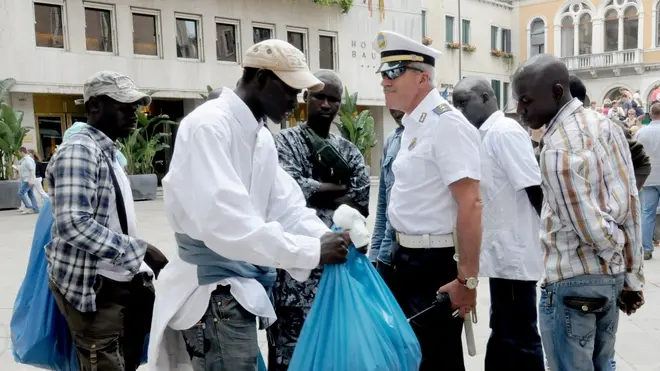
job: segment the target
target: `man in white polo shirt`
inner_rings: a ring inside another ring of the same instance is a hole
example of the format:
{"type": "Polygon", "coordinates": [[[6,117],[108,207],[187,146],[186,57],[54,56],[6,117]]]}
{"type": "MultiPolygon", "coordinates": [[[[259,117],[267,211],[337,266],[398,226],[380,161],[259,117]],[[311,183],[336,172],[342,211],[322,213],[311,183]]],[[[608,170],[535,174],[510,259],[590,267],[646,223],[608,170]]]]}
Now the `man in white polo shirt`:
{"type": "MultiPolygon", "coordinates": [[[[381,65],[377,71],[381,76],[387,107],[405,112],[402,122],[405,128],[401,140],[401,148],[393,165],[394,181],[388,207],[388,218],[394,230],[393,260],[401,295],[396,296],[405,314],[410,317],[429,307],[439,291],[449,292],[453,309],[458,309],[462,318],[476,308],[476,293],[481,233],[481,201],[479,197],[480,164],[479,157],[479,133],[464,117],[441,96],[434,84],[435,62],[442,53],[399,34],[384,31],[378,34],[374,43],[381,56],[381,65]],[[458,267],[454,257],[457,244],[460,257],[458,267]]],[[[443,307],[416,317],[411,323],[420,343],[423,357],[420,370],[464,371],[461,336],[464,319],[453,316],[451,308],[443,307]]]]}
{"type": "Polygon", "coordinates": [[[490,277],[491,310],[490,317],[491,334],[486,350],[485,371],[508,370],[544,371],[544,365],[541,341],[537,326],[536,283],[543,275],[543,259],[539,236],[540,224],[539,218],[543,197],[540,170],[527,132],[515,121],[506,117],[498,108],[498,103],[490,83],[482,77],[467,77],[455,85],[452,102],[481,133],[481,154],[482,168],[481,193],[484,203],[482,240],[480,262],[480,276],[490,277]]]}

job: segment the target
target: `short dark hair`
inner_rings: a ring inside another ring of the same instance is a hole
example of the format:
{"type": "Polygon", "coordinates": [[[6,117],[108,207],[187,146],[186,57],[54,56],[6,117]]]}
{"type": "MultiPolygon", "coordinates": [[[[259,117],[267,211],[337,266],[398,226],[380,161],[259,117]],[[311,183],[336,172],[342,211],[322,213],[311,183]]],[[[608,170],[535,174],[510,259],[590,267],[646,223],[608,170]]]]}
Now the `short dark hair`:
{"type": "Polygon", "coordinates": [[[19,152],[24,153],[28,153],[28,149],[27,151],[26,147],[20,147],[19,152]]]}
{"type": "Polygon", "coordinates": [[[578,77],[574,76],[570,76],[569,78],[570,90],[571,96],[578,99],[584,103],[586,98],[586,88],[583,82],[578,77]]]}

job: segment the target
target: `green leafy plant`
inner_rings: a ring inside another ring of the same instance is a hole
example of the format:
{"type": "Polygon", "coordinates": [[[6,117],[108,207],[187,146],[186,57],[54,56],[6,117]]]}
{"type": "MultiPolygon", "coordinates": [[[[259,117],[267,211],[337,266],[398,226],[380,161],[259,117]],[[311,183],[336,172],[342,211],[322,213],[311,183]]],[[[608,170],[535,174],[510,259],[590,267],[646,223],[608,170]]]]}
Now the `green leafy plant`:
{"type": "Polygon", "coordinates": [[[340,107],[339,116],[340,122],[335,124],[343,137],[355,145],[365,158],[365,163],[370,165],[370,155],[371,149],[375,147],[377,143],[376,137],[374,120],[369,110],[363,110],[358,113],[357,101],[358,97],[357,93],[350,94],[346,87],[344,101],[340,107]]]}
{"type": "Polygon", "coordinates": [[[313,0],[314,3],[321,5],[339,5],[342,9],[342,13],[347,14],[352,7],[353,5],[353,0],[313,0]]]}
{"type": "Polygon", "coordinates": [[[503,53],[502,58],[506,65],[508,71],[510,71],[512,69],[514,62],[514,55],[511,53],[505,53],[507,52],[503,53]]]}
{"type": "Polygon", "coordinates": [[[476,46],[475,46],[471,44],[465,44],[463,45],[462,46],[463,50],[467,52],[472,53],[476,51],[476,46]]]}
{"type": "Polygon", "coordinates": [[[172,133],[158,132],[158,128],[162,125],[174,125],[178,124],[170,120],[168,115],[160,115],[150,118],[143,112],[137,111],[137,128],[126,138],[118,140],[119,149],[123,153],[127,160],[127,172],[132,175],[139,174],[153,174],[155,171],[154,164],[159,163],[154,161],[155,154],[164,149],[170,148],[169,141],[172,133]]]}
{"type": "Polygon", "coordinates": [[[207,90],[207,94],[200,93],[200,96],[205,100],[207,100],[209,95],[214,89],[209,85],[208,84],[206,88],[207,90]]]}
{"type": "Polygon", "coordinates": [[[22,126],[24,114],[22,111],[13,109],[4,101],[4,97],[16,82],[14,79],[5,79],[0,81],[0,180],[8,180],[14,178],[14,172],[13,165],[19,154],[19,150],[29,129],[22,126]]]}

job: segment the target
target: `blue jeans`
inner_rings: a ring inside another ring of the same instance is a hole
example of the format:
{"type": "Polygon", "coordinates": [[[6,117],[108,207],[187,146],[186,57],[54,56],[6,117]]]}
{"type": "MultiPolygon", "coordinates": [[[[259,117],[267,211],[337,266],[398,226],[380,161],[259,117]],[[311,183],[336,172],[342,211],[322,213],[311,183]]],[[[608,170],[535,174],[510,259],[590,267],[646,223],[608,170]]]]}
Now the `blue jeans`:
{"type": "Polygon", "coordinates": [[[656,217],[656,212],[660,198],[660,186],[644,186],[641,191],[642,213],[642,244],[645,252],[653,252],[654,248],[653,241],[653,237],[655,229],[656,217]]]}
{"type": "Polygon", "coordinates": [[[33,190],[27,181],[22,181],[19,190],[18,195],[21,199],[25,206],[25,207],[33,210],[38,213],[39,211],[38,204],[34,195],[33,190]]]}
{"type": "Polygon", "coordinates": [[[485,371],[517,370],[534,371],[545,371],[543,352],[537,324],[536,281],[524,281],[493,278],[489,278],[490,288],[491,305],[490,322],[491,334],[486,347],[485,364],[485,371]]]}
{"type": "Polygon", "coordinates": [[[585,275],[571,278],[549,284],[542,288],[539,306],[539,320],[542,340],[550,371],[611,371],[619,316],[618,299],[623,289],[624,275],[620,274],[615,276],[595,275],[585,275]]]}
{"type": "Polygon", "coordinates": [[[257,336],[256,317],[243,308],[231,295],[229,286],[219,286],[212,294],[208,309],[198,324],[191,328],[182,332],[194,371],[253,371],[257,369],[259,350],[257,336]]]}

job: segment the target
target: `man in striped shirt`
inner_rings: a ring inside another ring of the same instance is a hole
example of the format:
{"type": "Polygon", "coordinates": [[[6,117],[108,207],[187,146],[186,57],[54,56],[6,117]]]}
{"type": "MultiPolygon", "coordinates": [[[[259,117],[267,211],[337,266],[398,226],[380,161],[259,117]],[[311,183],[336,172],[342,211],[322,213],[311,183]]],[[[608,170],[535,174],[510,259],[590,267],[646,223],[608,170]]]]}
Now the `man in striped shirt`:
{"type": "Polygon", "coordinates": [[[556,371],[604,370],[610,368],[610,359],[613,355],[619,308],[630,315],[643,304],[642,288],[644,283],[640,220],[640,205],[630,153],[623,131],[608,119],[595,111],[584,109],[581,102],[570,95],[568,69],[558,58],[546,55],[537,55],[524,63],[513,76],[513,91],[518,103],[517,111],[523,121],[535,130],[546,124],[546,131],[541,141],[540,163],[544,201],[541,217],[541,242],[545,252],[545,279],[542,285],[539,313],[541,334],[550,369],[556,371]]]}

